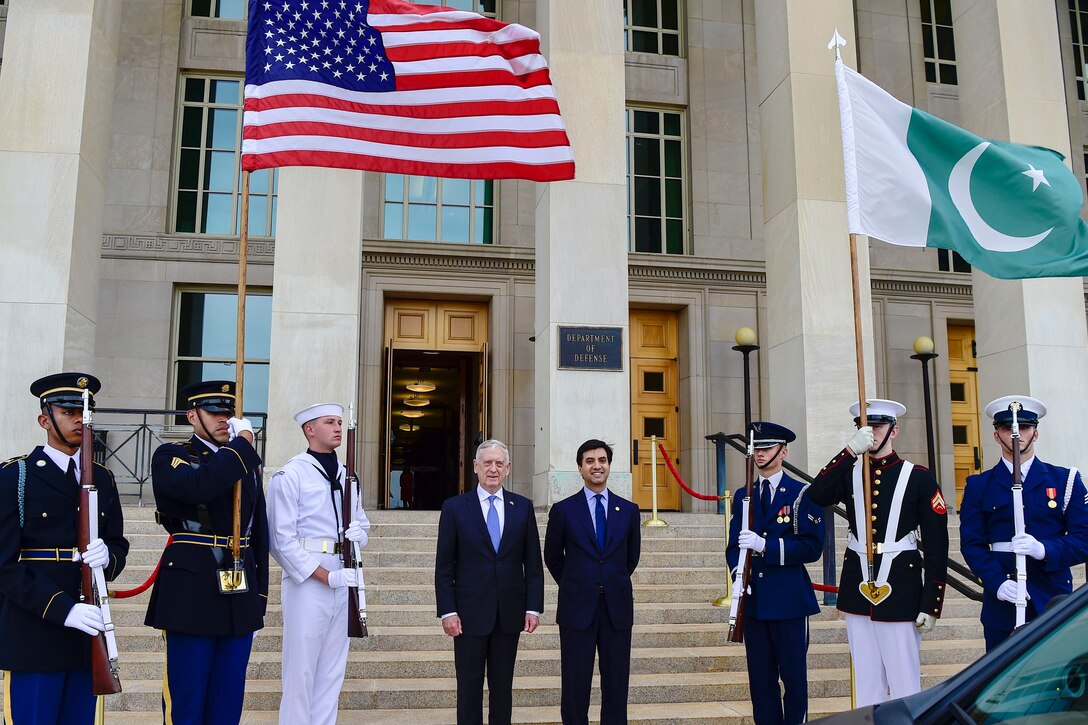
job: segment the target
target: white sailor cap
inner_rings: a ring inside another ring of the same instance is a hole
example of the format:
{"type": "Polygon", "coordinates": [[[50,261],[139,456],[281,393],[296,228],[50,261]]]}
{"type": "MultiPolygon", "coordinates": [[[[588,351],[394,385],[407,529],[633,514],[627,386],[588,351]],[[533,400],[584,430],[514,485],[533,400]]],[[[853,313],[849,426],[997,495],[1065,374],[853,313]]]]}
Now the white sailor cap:
{"type": "Polygon", "coordinates": [[[1017,413],[1018,424],[1037,425],[1039,420],[1047,414],[1047,407],[1040,401],[1031,397],[1022,395],[1010,395],[998,398],[987,404],[984,409],[984,414],[993,420],[995,427],[999,427],[1003,425],[1011,425],[1012,419],[1012,413],[1009,409],[1010,405],[1015,402],[1021,406],[1017,413]]]}
{"type": "Polygon", "coordinates": [[[328,416],[334,416],[341,417],[344,409],[341,405],[334,403],[322,403],[309,406],[303,409],[294,415],[294,419],[300,427],[315,419],[328,416]]]}
{"type": "MultiPolygon", "coordinates": [[[[897,418],[906,413],[906,407],[897,401],[882,399],[868,399],[866,405],[866,416],[868,424],[891,423],[897,423],[897,418]]],[[[860,419],[860,405],[856,401],[849,409],[850,414],[854,417],[856,424],[860,419]]]]}

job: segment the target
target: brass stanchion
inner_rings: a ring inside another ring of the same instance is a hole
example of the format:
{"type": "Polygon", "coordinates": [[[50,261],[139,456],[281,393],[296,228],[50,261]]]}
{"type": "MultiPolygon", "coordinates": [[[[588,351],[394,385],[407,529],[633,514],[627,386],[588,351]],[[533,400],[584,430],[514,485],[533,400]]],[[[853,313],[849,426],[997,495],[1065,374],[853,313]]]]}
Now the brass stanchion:
{"type": "MultiPolygon", "coordinates": [[[[725,502],[724,519],[724,526],[726,549],[727,551],[730,534],[730,529],[731,507],[730,503],[731,495],[727,488],[724,494],[718,498],[725,502]]],[[[718,607],[731,608],[731,603],[732,577],[727,564],[726,579],[726,593],[712,602],[713,606],[718,607]]]]}
{"type": "Polygon", "coordinates": [[[669,525],[664,521],[658,517],[657,494],[657,469],[656,465],[657,451],[657,445],[656,434],[651,437],[651,465],[652,497],[652,514],[651,518],[643,522],[641,526],[650,527],[664,527],[669,525]]]}

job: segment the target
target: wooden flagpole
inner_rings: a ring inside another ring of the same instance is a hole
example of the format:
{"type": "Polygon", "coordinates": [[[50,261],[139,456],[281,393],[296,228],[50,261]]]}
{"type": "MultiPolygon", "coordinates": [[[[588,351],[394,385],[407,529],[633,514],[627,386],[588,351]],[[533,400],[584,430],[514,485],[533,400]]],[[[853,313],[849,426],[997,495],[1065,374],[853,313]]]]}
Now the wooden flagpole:
{"type": "MultiPolygon", "coordinates": [[[[852,283],[855,343],[858,387],[859,413],[859,428],[867,424],[867,402],[865,386],[864,350],[863,345],[860,279],[857,246],[857,234],[849,233],[852,283]]],[[[867,561],[867,583],[871,588],[874,584],[873,567],[873,548],[872,493],[870,478],[870,458],[867,452],[862,452],[862,475],[865,504],[864,509],[866,520],[855,522],[858,527],[865,525],[865,534],[867,561]]]]}
{"type": "MultiPolygon", "coordinates": [[[[241,196],[237,298],[236,349],[236,400],[235,417],[244,418],[243,408],[246,292],[247,278],[249,201],[250,178],[249,171],[243,169],[241,196]]],[[[234,500],[232,550],[236,570],[240,569],[241,511],[242,494],[241,479],[234,486],[234,500]]]]}

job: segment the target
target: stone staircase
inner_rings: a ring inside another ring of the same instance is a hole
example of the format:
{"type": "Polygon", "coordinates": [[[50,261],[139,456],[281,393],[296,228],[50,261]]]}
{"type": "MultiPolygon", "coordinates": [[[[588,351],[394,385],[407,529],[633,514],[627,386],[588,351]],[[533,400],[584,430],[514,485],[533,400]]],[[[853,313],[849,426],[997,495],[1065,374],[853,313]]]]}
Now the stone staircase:
{"type": "MultiPolygon", "coordinates": [[[[725,592],[722,518],[716,515],[664,513],[668,528],[643,528],[642,559],[635,577],[636,614],[629,714],[631,723],[699,723],[733,725],[752,722],[743,646],[727,642],[727,610],[709,605],[725,592]]],[[[452,644],[442,632],[434,611],[433,568],[438,512],[369,512],[372,526],[365,558],[370,638],[353,641],[340,703],[340,723],[435,725],[456,722],[452,644]]],[[[148,594],[111,603],[118,629],[124,692],[108,698],[106,723],[160,723],[162,640],[157,632],[142,625],[148,594]]],[[[553,619],[557,588],[546,574],[546,608],[539,631],[521,638],[514,688],[514,721],[525,723],[559,723],[559,635],[553,619]]],[[[811,719],[850,708],[849,661],[844,624],[835,609],[826,606],[811,622],[810,671],[810,715],[811,719]]],[[[978,604],[950,590],[942,621],[923,643],[923,686],[930,686],[960,671],[984,651],[978,604]]],[[[265,629],[256,635],[248,676],[243,723],[275,723],[279,704],[281,621],[277,566],[265,629]]],[[[129,588],[145,580],[160,555],[166,537],[153,520],[152,507],[125,507],[125,528],[132,547],[129,564],[115,588],[129,588]]],[[[952,517],[952,551],[958,559],[958,522],[952,517]]],[[[837,526],[840,565],[846,525],[837,526]]],[[[823,578],[820,562],[810,567],[814,582],[823,578]]],[[[537,514],[542,535],[548,517],[537,514]]]]}

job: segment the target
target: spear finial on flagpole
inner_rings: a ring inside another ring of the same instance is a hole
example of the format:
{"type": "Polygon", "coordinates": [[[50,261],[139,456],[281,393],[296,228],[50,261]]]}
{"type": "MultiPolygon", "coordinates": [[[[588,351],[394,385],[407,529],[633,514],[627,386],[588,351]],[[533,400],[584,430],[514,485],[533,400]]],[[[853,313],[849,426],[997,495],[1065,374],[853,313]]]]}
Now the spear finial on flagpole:
{"type": "Polygon", "coordinates": [[[829,42],[827,48],[835,50],[836,60],[839,60],[841,57],[839,48],[847,44],[845,39],[841,35],[836,27],[832,38],[829,42]]]}

